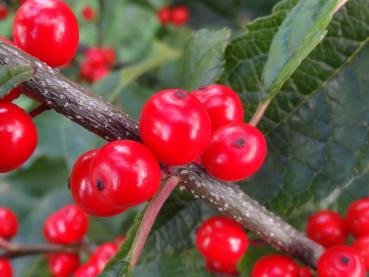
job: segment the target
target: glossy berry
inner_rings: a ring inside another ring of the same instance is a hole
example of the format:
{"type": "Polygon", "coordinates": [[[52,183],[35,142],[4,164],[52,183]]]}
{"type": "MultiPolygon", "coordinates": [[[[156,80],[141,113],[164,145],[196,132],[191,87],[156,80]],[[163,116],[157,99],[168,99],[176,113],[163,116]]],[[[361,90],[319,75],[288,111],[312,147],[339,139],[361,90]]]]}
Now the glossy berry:
{"type": "Polygon", "coordinates": [[[299,269],[298,267],[298,272],[297,276],[300,277],[313,277],[313,274],[310,268],[306,267],[300,267],[299,269]]]}
{"type": "Polygon", "coordinates": [[[70,188],[72,196],[75,202],[87,213],[91,215],[96,216],[102,217],[111,216],[115,215],[124,211],[124,209],[113,207],[107,204],[99,198],[97,191],[93,189],[93,185],[90,181],[90,169],[91,163],[97,152],[97,150],[91,150],[80,157],[76,162],[72,170],[70,177],[70,188]]]}
{"type": "Polygon", "coordinates": [[[13,37],[16,45],[25,51],[51,66],[58,67],[66,64],[75,56],[79,41],[79,32],[77,20],[69,6],[63,0],[29,0],[20,7],[15,16],[13,27],[13,37]]]}
{"type": "Polygon", "coordinates": [[[111,242],[107,243],[105,243],[99,246],[91,256],[89,260],[89,262],[90,262],[96,265],[99,272],[102,272],[104,268],[106,265],[110,260],[118,251],[118,244],[111,242]]]}
{"type": "Polygon", "coordinates": [[[199,101],[205,105],[209,114],[211,122],[212,130],[222,127],[231,123],[238,123],[243,121],[243,108],[242,103],[237,93],[230,88],[222,85],[215,84],[202,87],[192,92],[192,93],[199,101]]]}
{"type": "Polygon", "coordinates": [[[83,237],[86,233],[88,228],[88,219],[86,213],[82,209],[75,205],[67,205],[49,216],[46,220],[44,226],[44,235],[47,240],[52,243],[68,244],[73,243],[79,242],[83,237]]]}
{"type": "Polygon", "coordinates": [[[230,263],[226,263],[217,261],[213,261],[207,260],[206,263],[206,269],[209,271],[217,273],[221,273],[225,274],[234,275],[238,273],[237,267],[237,263],[232,262],[230,263]]]}
{"type": "Polygon", "coordinates": [[[189,18],[189,11],[187,7],[181,6],[176,6],[178,7],[173,7],[171,11],[171,20],[173,24],[177,25],[181,25],[186,24],[189,18]]]}
{"type": "Polygon", "coordinates": [[[337,213],[328,209],[323,211],[319,211],[309,217],[306,229],[306,233],[309,238],[327,248],[337,245],[344,244],[348,235],[344,219],[337,213]]]}
{"type": "Polygon", "coordinates": [[[335,246],[325,251],[320,257],[318,261],[317,267],[318,275],[320,277],[338,277],[336,276],[345,277],[365,277],[365,267],[363,262],[357,251],[351,247],[341,245],[343,246],[335,246]]]}
{"type": "Polygon", "coordinates": [[[13,270],[11,264],[8,262],[9,261],[3,258],[0,258],[0,276],[3,277],[13,277],[13,270]]]}
{"type": "Polygon", "coordinates": [[[24,162],[28,160],[33,153],[36,147],[38,138],[37,137],[37,130],[29,115],[24,110],[13,104],[2,101],[0,101],[0,158],[0,173],[8,172],[21,166],[24,162]]]}
{"type": "Polygon", "coordinates": [[[7,18],[8,14],[8,8],[2,4],[0,4],[0,20],[3,20],[7,18]]]}
{"type": "Polygon", "coordinates": [[[8,240],[14,237],[17,233],[18,229],[18,224],[19,226],[18,220],[15,214],[9,209],[2,207],[0,209],[0,237],[4,239],[8,240]]]}
{"type": "Polygon", "coordinates": [[[176,89],[168,89],[154,94],[145,104],[142,111],[139,125],[141,137],[145,145],[150,148],[157,158],[162,162],[168,165],[183,165],[193,161],[201,155],[208,143],[211,133],[211,129],[209,116],[204,106],[196,98],[185,91],[176,89]]]}
{"type": "Polygon", "coordinates": [[[226,217],[220,216],[218,217],[213,217],[203,222],[197,231],[195,243],[197,248],[203,257],[207,260],[228,264],[237,263],[246,251],[248,243],[247,240],[247,235],[239,224],[235,221],[226,217]]]}
{"type": "Polygon", "coordinates": [[[102,199],[111,205],[118,207],[125,208],[145,202],[155,195],[159,188],[161,176],[160,167],[154,155],[143,145],[137,142],[128,140],[119,140],[107,144],[99,150],[92,162],[91,169],[91,181],[95,189],[102,199]]]}
{"type": "Polygon", "coordinates": [[[366,270],[369,271],[369,235],[365,235],[358,238],[353,242],[352,247],[357,250],[357,251],[363,259],[365,264],[366,270]]]}
{"type": "Polygon", "coordinates": [[[95,277],[100,273],[97,267],[98,266],[91,262],[86,262],[88,263],[84,264],[78,268],[77,269],[74,274],[74,277],[95,277]]]}
{"type": "Polygon", "coordinates": [[[352,202],[347,211],[346,218],[346,223],[349,230],[354,236],[359,237],[357,236],[369,235],[369,197],[361,199],[352,202]]]}
{"type": "Polygon", "coordinates": [[[162,25],[166,25],[170,23],[172,18],[171,19],[172,14],[171,9],[168,7],[161,7],[157,12],[157,17],[159,21],[162,25]]]}
{"type": "Polygon", "coordinates": [[[212,137],[202,157],[202,163],[207,172],[211,175],[221,180],[228,181],[237,181],[248,177],[256,173],[263,163],[266,155],[267,147],[265,139],[262,133],[257,128],[245,123],[232,123],[213,132],[212,137]]]}
{"type": "Polygon", "coordinates": [[[82,10],[82,15],[86,21],[93,21],[96,17],[96,11],[90,6],[85,6],[82,10]]]}
{"type": "Polygon", "coordinates": [[[1,101],[10,102],[11,102],[17,99],[21,94],[21,90],[17,87],[15,88],[10,91],[4,96],[1,98],[0,99],[1,101]]]}
{"type": "Polygon", "coordinates": [[[80,264],[80,259],[78,254],[72,253],[55,253],[57,254],[52,254],[48,255],[47,259],[48,261],[49,271],[53,277],[62,277],[69,276],[77,269],[80,264]]]}
{"type": "Polygon", "coordinates": [[[251,277],[298,277],[298,267],[296,263],[290,258],[286,256],[280,255],[269,255],[261,258],[256,262],[252,270],[251,277]]]}

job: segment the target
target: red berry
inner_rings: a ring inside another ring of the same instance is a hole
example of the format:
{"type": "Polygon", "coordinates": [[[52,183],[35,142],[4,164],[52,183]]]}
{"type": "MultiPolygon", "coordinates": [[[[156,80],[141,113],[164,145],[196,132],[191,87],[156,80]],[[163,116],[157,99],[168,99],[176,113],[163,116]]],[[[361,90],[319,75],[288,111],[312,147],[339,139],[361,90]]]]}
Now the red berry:
{"type": "Polygon", "coordinates": [[[361,199],[352,202],[348,209],[346,216],[346,223],[349,230],[356,237],[369,234],[369,197],[361,199]]]}
{"type": "Polygon", "coordinates": [[[171,20],[173,24],[178,25],[182,25],[186,23],[188,21],[189,17],[189,11],[187,7],[181,6],[176,6],[178,7],[173,7],[171,11],[171,20]]]}
{"type": "Polygon", "coordinates": [[[73,198],[78,205],[87,213],[91,215],[96,216],[102,217],[111,216],[115,215],[124,211],[124,209],[113,207],[107,204],[98,197],[97,191],[93,189],[92,183],[90,181],[90,169],[91,163],[97,152],[97,150],[91,150],[80,157],[76,162],[72,170],[70,178],[70,188],[73,198]]]}
{"type": "Polygon", "coordinates": [[[0,258],[0,276],[3,277],[12,277],[13,275],[13,270],[11,264],[8,262],[9,261],[3,258],[0,258]]]}
{"type": "Polygon", "coordinates": [[[57,277],[61,277],[70,276],[77,268],[80,264],[80,259],[78,254],[72,253],[57,253],[55,254],[51,254],[47,256],[48,260],[49,270],[52,275],[53,276],[57,277]]]}
{"type": "Polygon", "coordinates": [[[15,100],[21,95],[21,90],[17,87],[13,89],[7,94],[1,98],[0,99],[1,101],[10,102],[11,102],[15,100]]]}
{"type": "Polygon", "coordinates": [[[306,267],[301,267],[298,269],[298,273],[297,276],[300,277],[313,277],[313,274],[310,268],[306,267]]]}
{"type": "Polygon", "coordinates": [[[318,260],[317,269],[319,277],[365,277],[365,267],[363,262],[357,251],[351,247],[341,245],[343,246],[335,246],[325,251],[318,260]]]}
{"type": "Polygon", "coordinates": [[[298,266],[293,260],[286,256],[280,255],[269,255],[261,258],[256,262],[252,270],[251,277],[298,277],[298,266]]]}
{"type": "Polygon", "coordinates": [[[113,206],[125,208],[139,204],[146,201],[156,194],[159,188],[161,176],[160,167],[156,159],[150,151],[143,145],[137,142],[128,140],[120,140],[118,141],[110,142],[100,149],[93,160],[91,167],[91,181],[94,187],[102,199],[113,206]]]}
{"type": "Polygon", "coordinates": [[[353,248],[357,250],[361,257],[364,259],[366,270],[369,271],[369,235],[365,235],[365,236],[360,237],[355,240],[352,245],[353,248]]]}
{"type": "Polygon", "coordinates": [[[160,23],[163,25],[169,24],[171,21],[172,12],[170,8],[168,7],[161,7],[157,12],[157,17],[160,23]]]}
{"type": "Polygon", "coordinates": [[[37,137],[37,130],[29,115],[25,111],[14,104],[0,101],[0,142],[1,140],[0,149],[0,173],[8,172],[19,167],[27,160],[28,160],[33,153],[36,147],[38,138],[37,137]]]}
{"type": "Polygon", "coordinates": [[[0,20],[3,20],[7,18],[8,14],[8,8],[2,4],[0,4],[0,20]]]}
{"type": "Polygon", "coordinates": [[[209,114],[211,121],[212,130],[222,127],[231,123],[238,123],[243,121],[243,108],[242,103],[237,93],[230,88],[222,85],[215,84],[202,87],[192,92],[192,93],[199,101],[205,105],[209,114]]]}
{"type": "Polygon", "coordinates": [[[99,48],[93,47],[87,49],[84,55],[85,55],[85,58],[86,62],[94,66],[100,66],[105,64],[105,59],[103,51],[99,48]]]}
{"type": "Polygon", "coordinates": [[[213,261],[207,260],[206,262],[206,266],[207,270],[211,271],[211,272],[227,274],[234,275],[238,273],[237,266],[237,264],[233,262],[229,263],[226,263],[217,261],[213,261]]]}
{"type": "Polygon", "coordinates": [[[101,49],[103,58],[105,64],[110,66],[111,65],[116,61],[116,54],[114,49],[110,47],[106,47],[101,49]]]}
{"type": "Polygon", "coordinates": [[[306,233],[309,238],[327,248],[337,245],[344,244],[348,235],[346,228],[345,222],[338,213],[330,210],[326,210],[322,211],[319,211],[309,217],[306,229],[306,233]]]}
{"type": "Polygon", "coordinates": [[[91,81],[94,82],[104,79],[110,72],[110,69],[107,67],[103,65],[97,67],[94,69],[93,69],[91,77],[91,81]]]}
{"type": "Polygon", "coordinates": [[[18,228],[18,220],[15,214],[10,210],[4,207],[0,208],[0,237],[8,240],[12,238],[17,234],[18,228]]]}
{"type": "Polygon", "coordinates": [[[89,262],[81,266],[75,271],[74,276],[75,277],[95,277],[100,273],[97,267],[98,266],[93,263],[89,262]]]}
{"type": "Polygon", "coordinates": [[[145,104],[142,111],[139,125],[141,137],[145,145],[150,148],[160,161],[169,165],[183,165],[195,160],[201,155],[209,141],[211,129],[209,116],[204,106],[196,98],[185,91],[176,89],[168,89],[154,94],[145,104]]]}
{"type": "Polygon", "coordinates": [[[49,216],[46,220],[44,226],[44,235],[47,240],[52,243],[57,243],[64,244],[75,243],[80,241],[86,233],[88,228],[88,219],[86,214],[82,209],[75,205],[67,205],[49,216]]]}
{"type": "Polygon", "coordinates": [[[220,216],[218,217],[213,217],[202,223],[196,233],[196,246],[199,251],[206,260],[216,261],[227,264],[237,263],[246,251],[248,243],[247,240],[247,235],[239,224],[235,221],[226,217],[220,216]]]}
{"type": "Polygon", "coordinates": [[[266,155],[267,147],[265,139],[262,133],[257,128],[245,123],[233,123],[218,129],[214,132],[210,141],[202,157],[202,163],[207,172],[218,179],[226,181],[237,181],[248,177],[256,173],[263,163],[266,155]]]}
{"type": "Polygon", "coordinates": [[[79,37],[79,32],[77,20],[72,11],[66,3],[60,0],[29,0],[20,7],[15,16],[13,27],[13,35],[16,45],[25,51],[51,66],[57,67],[67,64],[74,56],[78,47],[79,37]]]}
{"type": "Polygon", "coordinates": [[[96,13],[94,9],[90,6],[85,6],[82,10],[82,14],[83,16],[86,21],[93,21],[96,17],[96,13]]]}
{"type": "Polygon", "coordinates": [[[104,268],[106,265],[110,260],[118,251],[118,245],[115,243],[104,243],[98,247],[88,261],[98,266],[97,267],[99,272],[102,272],[104,268]]]}

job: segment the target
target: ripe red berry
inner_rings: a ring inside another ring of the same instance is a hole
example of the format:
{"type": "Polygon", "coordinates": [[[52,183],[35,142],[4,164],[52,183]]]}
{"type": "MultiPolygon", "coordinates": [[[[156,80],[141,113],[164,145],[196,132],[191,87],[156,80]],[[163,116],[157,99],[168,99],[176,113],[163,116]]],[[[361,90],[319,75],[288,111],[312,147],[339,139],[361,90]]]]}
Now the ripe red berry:
{"type": "Polygon", "coordinates": [[[226,263],[217,261],[213,261],[207,260],[206,262],[206,266],[207,270],[212,272],[219,273],[234,275],[238,273],[237,266],[237,264],[233,262],[229,263],[226,263]]]}
{"type": "Polygon", "coordinates": [[[11,90],[11,91],[1,98],[0,99],[2,101],[7,102],[11,102],[17,99],[21,94],[21,90],[17,87],[11,90]]]}
{"type": "Polygon", "coordinates": [[[2,4],[0,4],[0,20],[3,20],[7,18],[8,14],[8,8],[2,4]]]}
{"type": "Polygon", "coordinates": [[[352,202],[347,211],[346,218],[346,223],[349,230],[356,237],[365,235],[369,234],[369,197],[361,199],[352,202]]]}
{"type": "Polygon", "coordinates": [[[357,251],[351,247],[341,245],[343,246],[335,246],[325,251],[318,260],[317,269],[319,277],[335,277],[339,276],[346,277],[365,277],[365,267],[363,262],[357,251]]]}
{"type": "Polygon", "coordinates": [[[199,251],[206,260],[216,261],[227,264],[237,263],[246,251],[248,243],[247,240],[247,235],[239,224],[235,221],[229,218],[221,216],[213,217],[202,223],[196,233],[196,241],[195,239],[196,246],[199,251]]]}
{"type": "Polygon", "coordinates": [[[20,7],[15,16],[13,27],[13,37],[16,45],[25,51],[51,66],[58,67],[67,64],[74,56],[78,47],[79,37],[79,32],[77,20],[74,14],[67,4],[60,0],[29,0],[20,7]]]}
{"type": "Polygon", "coordinates": [[[310,268],[306,267],[300,267],[298,268],[298,272],[297,276],[300,277],[313,277],[313,274],[310,268]]]}
{"type": "Polygon", "coordinates": [[[113,256],[117,253],[119,248],[117,243],[110,242],[109,243],[105,243],[99,246],[92,255],[89,260],[89,261],[97,266],[99,272],[102,272],[107,263],[108,263],[113,256]]]}
{"type": "Polygon", "coordinates": [[[96,17],[96,13],[94,9],[90,6],[85,6],[82,10],[82,15],[86,21],[93,21],[96,17]]]}
{"type": "Polygon", "coordinates": [[[343,218],[337,213],[328,209],[323,211],[319,211],[309,217],[306,229],[306,233],[309,238],[327,248],[337,245],[344,244],[348,235],[345,222],[343,218]]]}
{"type": "Polygon", "coordinates": [[[189,18],[189,11],[187,7],[181,6],[176,6],[178,7],[173,7],[171,11],[171,20],[173,24],[177,25],[181,25],[186,24],[189,18]]]}
{"type": "Polygon", "coordinates": [[[352,247],[357,250],[357,251],[363,259],[365,264],[366,270],[369,271],[369,235],[365,235],[358,238],[353,242],[352,247]]]}
{"type": "Polygon", "coordinates": [[[0,237],[8,240],[12,238],[17,234],[18,228],[18,220],[15,214],[9,209],[3,207],[1,208],[0,209],[0,237]]]}
{"type": "Polygon", "coordinates": [[[0,142],[1,140],[0,149],[0,173],[8,172],[21,166],[31,156],[35,149],[37,144],[37,130],[29,115],[22,109],[11,103],[0,101],[0,142]]]}
{"type": "Polygon", "coordinates": [[[72,170],[70,177],[70,188],[73,198],[78,205],[87,213],[91,215],[96,216],[102,217],[111,216],[115,215],[124,211],[124,209],[120,208],[113,207],[107,204],[99,198],[99,196],[96,190],[95,191],[92,184],[90,181],[90,169],[91,163],[97,152],[97,150],[91,150],[82,155],[76,162],[72,170]]]}
{"type": "Polygon", "coordinates": [[[256,173],[263,163],[266,155],[267,147],[265,139],[262,133],[257,128],[245,123],[232,123],[213,132],[212,137],[202,157],[202,163],[207,172],[218,179],[226,181],[237,181],[248,177],[256,173]]]}
{"type": "Polygon", "coordinates": [[[94,263],[88,262],[85,264],[84,264],[77,269],[74,274],[74,277],[95,277],[100,273],[97,267],[94,263]]]}
{"type": "Polygon", "coordinates": [[[80,259],[78,254],[72,253],[55,253],[57,254],[52,254],[48,255],[47,260],[48,260],[49,272],[53,275],[51,276],[60,277],[71,276],[72,273],[77,269],[80,264],[80,259]]]}
{"type": "Polygon", "coordinates": [[[168,89],[155,94],[146,102],[141,113],[140,124],[139,123],[141,137],[145,145],[152,150],[156,157],[162,162],[168,165],[183,165],[195,160],[201,155],[209,141],[211,129],[209,116],[204,106],[196,98],[185,91],[176,89],[168,89]]]}
{"type": "Polygon", "coordinates": [[[109,66],[113,64],[116,60],[116,53],[114,49],[110,47],[106,47],[101,49],[104,63],[106,64],[104,65],[109,65],[109,66]]]}
{"type": "Polygon", "coordinates": [[[212,130],[222,127],[231,123],[238,123],[243,121],[243,108],[242,103],[237,93],[230,88],[222,85],[215,84],[202,87],[192,92],[192,93],[199,101],[205,105],[209,114],[211,122],[212,130]]]}
{"type": "Polygon", "coordinates": [[[52,243],[68,244],[73,243],[79,242],[83,237],[86,233],[88,228],[88,219],[86,214],[82,209],[75,205],[67,205],[49,216],[46,220],[44,226],[44,235],[47,240],[52,243]]]}
{"type": "Polygon", "coordinates": [[[0,276],[3,277],[13,277],[13,270],[11,264],[8,262],[9,261],[3,258],[0,258],[0,276]]]}
{"type": "Polygon", "coordinates": [[[157,12],[157,17],[160,23],[163,25],[169,24],[171,21],[172,12],[170,8],[168,7],[161,7],[157,12]]]}
{"type": "Polygon", "coordinates": [[[91,169],[91,182],[101,198],[109,204],[118,207],[126,208],[146,201],[156,194],[159,188],[161,176],[160,167],[154,155],[143,145],[137,142],[128,140],[119,140],[107,144],[98,151],[92,162],[91,169]]]}
{"type": "Polygon", "coordinates": [[[286,256],[280,255],[269,255],[261,258],[256,262],[252,270],[251,277],[298,277],[298,267],[296,263],[290,258],[286,256]]]}

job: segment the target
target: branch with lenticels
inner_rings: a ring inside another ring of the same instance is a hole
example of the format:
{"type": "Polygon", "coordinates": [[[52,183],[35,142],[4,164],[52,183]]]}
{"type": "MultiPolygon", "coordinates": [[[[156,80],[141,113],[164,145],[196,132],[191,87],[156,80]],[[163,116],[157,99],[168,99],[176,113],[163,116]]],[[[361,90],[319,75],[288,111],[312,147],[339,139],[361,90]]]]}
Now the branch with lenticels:
{"type": "MultiPolygon", "coordinates": [[[[140,140],[137,123],[126,114],[103,100],[84,87],[62,75],[59,71],[50,67],[6,42],[0,41],[0,64],[19,65],[30,64],[34,70],[34,77],[22,85],[23,92],[46,106],[67,117],[76,123],[108,141],[123,139],[140,140]]],[[[202,168],[194,164],[174,168],[174,174],[178,176],[180,180],[179,187],[193,193],[194,197],[200,198],[212,205],[220,212],[235,219],[246,228],[255,233],[263,240],[275,248],[284,252],[306,264],[315,267],[319,256],[323,253],[323,248],[308,238],[244,193],[236,184],[219,182],[205,173],[202,168]]]]}

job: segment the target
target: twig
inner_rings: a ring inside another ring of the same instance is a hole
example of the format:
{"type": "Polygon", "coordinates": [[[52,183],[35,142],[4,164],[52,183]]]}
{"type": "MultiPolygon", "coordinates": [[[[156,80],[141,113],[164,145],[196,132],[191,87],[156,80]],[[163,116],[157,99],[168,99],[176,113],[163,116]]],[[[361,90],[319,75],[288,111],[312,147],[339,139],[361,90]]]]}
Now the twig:
{"type": "Polygon", "coordinates": [[[254,126],[258,126],[257,125],[262,118],[269,105],[271,101],[270,99],[266,99],[261,103],[259,105],[251,120],[250,121],[250,125],[254,126]]]}
{"type": "Polygon", "coordinates": [[[171,176],[168,180],[164,182],[160,190],[149,203],[139,227],[136,236],[134,240],[130,251],[128,255],[130,262],[131,269],[133,269],[137,263],[146,242],[148,236],[151,230],[157,216],[160,210],[165,202],[179,182],[179,178],[176,176],[171,176]]]}
{"type": "MultiPolygon", "coordinates": [[[[21,85],[29,90],[31,96],[80,125],[109,141],[120,139],[129,139],[140,141],[137,123],[124,113],[100,99],[87,89],[63,76],[59,71],[53,69],[11,45],[0,41],[0,64],[16,65],[23,64],[31,64],[35,69],[35,76],[30,80],[21,85]]],[[[213,205],[221,212],[237,220],[245,227],[258,234],[260,238],[277,248],[299,259],[307,265],[316,266],[317,259],[323,251],[322,247],[310,240],[274,214],[268,211],[262,206],[243,192],[237,185],[220,182],[209,176],[198,166],[192,164],[186,167],[175,168],[180,179],[180,185],[194,195],[213,205]]]]}

